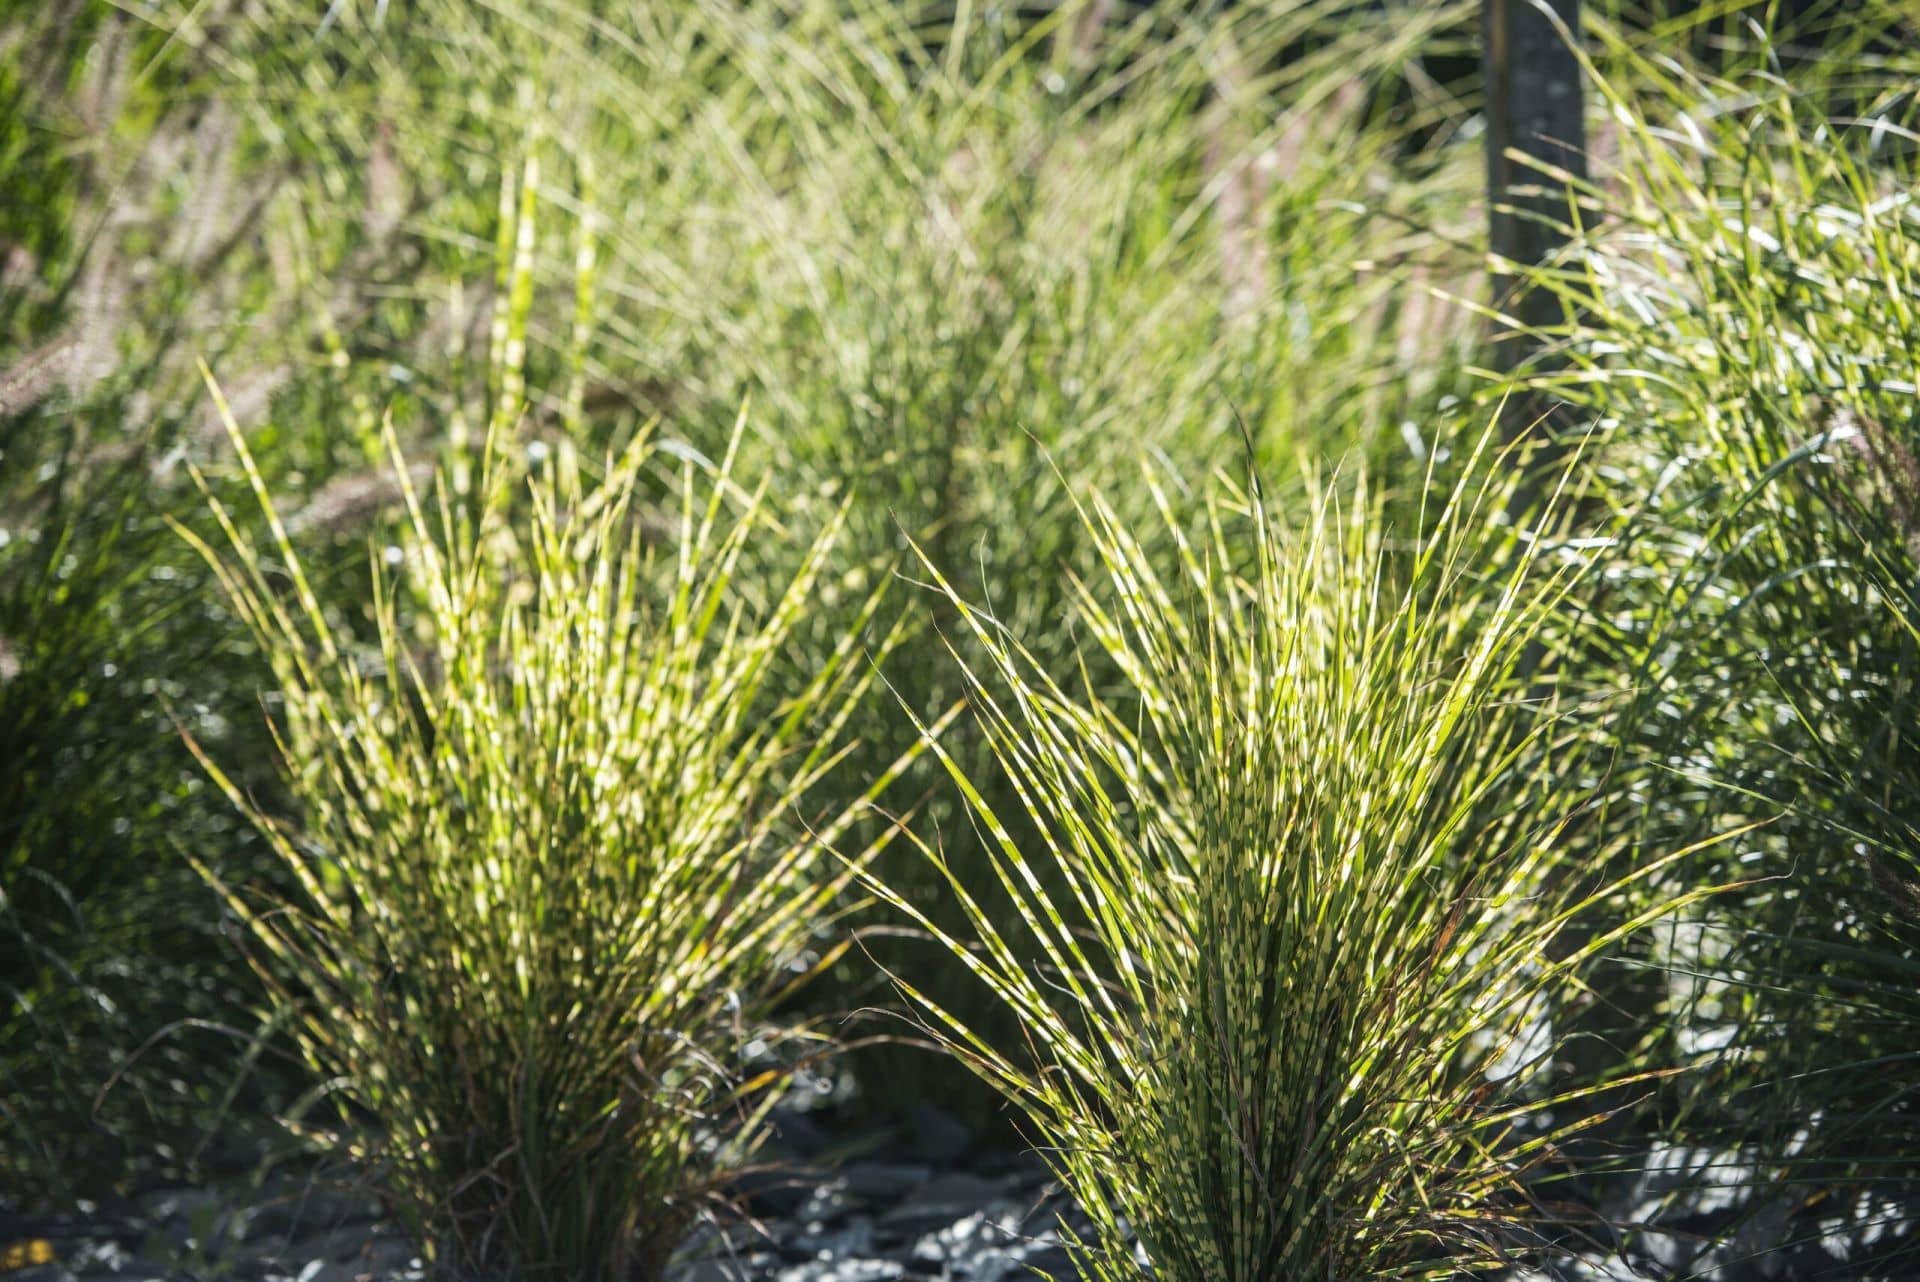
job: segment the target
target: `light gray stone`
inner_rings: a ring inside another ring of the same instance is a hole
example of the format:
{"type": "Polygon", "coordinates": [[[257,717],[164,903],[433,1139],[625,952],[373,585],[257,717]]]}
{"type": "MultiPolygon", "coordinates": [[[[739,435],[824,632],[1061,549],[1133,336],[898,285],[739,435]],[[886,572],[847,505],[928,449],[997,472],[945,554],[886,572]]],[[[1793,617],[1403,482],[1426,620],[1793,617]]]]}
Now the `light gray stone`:
{"type": "Polygon", "coordinates": [[[954,1223],[1001,1197],[1007,1190],[1003,1182],[955,1171],[932,1179],[884,1214],[880,1219],[881,1226],[903,1233],[921,1233],[954,1223]]]}
{"type": "Polygon", "coordinates": [[[933,1177],[932,1168],[923,1164],[889,1163],[858,1163],[847,1167],[840,1176],[841,1185],[849,1196],[873,1202],[892,1202],[929,1182],[933,1177]]]}
{"type": "Polygon", "coordinates": [[[891,1282],[906,1275],[906,1267],[899,1262],[885,1259],[846,1259],[809,1262],[784,1269],[775,1275],[775,1282],[891,1282]]]}

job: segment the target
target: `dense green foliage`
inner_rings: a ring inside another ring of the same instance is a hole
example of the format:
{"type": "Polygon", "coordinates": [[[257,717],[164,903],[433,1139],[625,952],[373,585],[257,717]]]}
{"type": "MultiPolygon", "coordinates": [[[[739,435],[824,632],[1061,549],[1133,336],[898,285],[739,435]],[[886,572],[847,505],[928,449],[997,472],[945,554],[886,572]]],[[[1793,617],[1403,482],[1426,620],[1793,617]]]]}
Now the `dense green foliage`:
{"type": "MultiPolygon", "coordinates": [[[[1309,0],[1001,6],[861,0],[169,0],[0,3],[0,1191],[56,1201],[205,1167],[291,1105],[304,1143],[384,1160],[392,1203],[448,1271],[652,1272],[778,1082],[780,1035],[812,1037],[817,1013],[895,1002],[958,1054],[852,1063],[880,1110],[975,1080],[1013,1099],[1102,1229],[1084,1248],[1103,1277],[1234,1278],[1416,1274],[1604,1237],[1581,1217],[1611,1188],[1744,1181],[1766,1191],[1666,1263],[1681,1272],[1911,1210],[1920,1178],[1920,723],[1920,331],[1911,6],[1587,5],[1594,171],[1566,259],[1533,275],[1569,304],[1531,369],[1491,371],[1473,6],[1309,0]],[[1573,405],[1550,509],[1508,498],[1517,461],[1482,440],[1501,400],[1525,390],[1573,405]],[[650,1092],[602,1071],[643,1025],[689,1055],[650,1092]],[[541,1155],[469,1203],[445,1195],[502,1151],[533,1140],[541,1155]],[[314,1084],[338,1082],[339,1125],[313,1126],[314,1084]]],[[[1896,1221],[1872,1245],[1892,1261],[1920,1236],[1896,1221]]]]}
{"type": "MultiPolygon", "coordinates": [[[[1166,1280],[1443,1276],[1504,1259],[1498,1219],[1520,1213],[1520,1177],[1559,1136],[1516,1134],[1521,1092],[1553,1055],[1549,1029],[1571,1001],[1579,966],[1643,922],[1624,919],[1558,955],[1552,945],[1568,920],[1594,908],[1574,895],[1561,844],[1578,797],[1542,769],[1553,721],[1529,700],[1528,656],[1567,581],[1516,544],[1501,503],[1470,489],[1449,494],[1425,539],[1396,548],[1377,498],[1344,483],[1316,496],[1293,522],[1230,490],[1208,495],[1204,536],[1190,544],[1170,525],[1180,555],[1164,575],[1112,509],[1097,501],[1089,517],[1106,574],[1079,594],[1084,627],[1126,678],[1123,701],[1063,685],[989,615],[959,607],[1011,695],[973,683],[988,738],[1023,796],[1041,840],[1018,843],[950,757],[954,780],[995,842],[993,871],[1016,906],[1018,922],[980,910],[959,868],[927,849],[969,915],[970,933],[948,943],[1021,1016],[1040,1062],[1012,1061],[919,993],[956,1052],[993,1080],[1031,1117],[1034,1141],[1093,1215],[1100,1239],[1085,1245],[1093,1277],[1135,1278],[1134,1241],[1166,1280]]],[[[1651,879],[1667,861],[1651,861],[1630,876],[1651,879]]]]}
{"type": "MultiPolygon", "coordinates": [[[[1592,592],[1582,679],[1611,687],[1614,710],[1602,722],[1614,824],[1637,846],[1667,846],[1708,824],[1762,823],[1727,864],[1724,848],[1682,868],[1686,880],[1738,879],[1750,884],[1694,913],[1650,959],[1672,970],[1671,981],[1641,997],[1624,1032],[1653,1063],[1705,1065],[1667,1104],[1667,1121],[1758,1153],[1779,1172],[1863,1182],[1845,1195],[1869,1206],[1888,1170],[1911,1177],[1920,1147],[1913,980],[1920,975],[1920,905],[1914,898],[1919,711],[1913,687],[1920,560],[1913,527],[1920,335],[1915,309],[1920,217],[1910,198],[1915,156],[1912,96],[1839,59],[1826,72],[1858,100],[1859,118],[1833,119],[1819,92],[1779,80],[1764,62],[1722,78],[1680,74],[1625,57],[1621,75],[1679,105],[1696,129],[1684,145],[1643,123],[1621,130],[1618,175],[1593,195],[1604,216],[1565,285],[1585,318],[1567,346],[1575,371],[1565,393],[1593,410],[1603,436],[1593,449],[1617,541],[1592,592]]],[[[1624,89],[1602,85],[1623,108],[1624,89]]]]}
{"type": "MultiPolygon", "coordinates": [[[[430,518],[393,446],[409,524],[373,576],[376,660],[328,620],[263,486],[256,489],[273,538],[263,551],[219,508],[231,555],[195,540],[274,663],[282,766],[302,819],[297,834],[258,810],[211,758],[209,772],[263,831],[300,891],[290,904],[262,904],[240,887],[222,890],[262,949],[261,974],[305,1008],[292,1033],[320,1080],[337,1082],[342,1124],[377,1118],[376,1136],[338,1135],[376,1164],[387,1202],[441,1270],[458,1277],[656,1278],[699,1209],[705,1169],[729,1160],[707,1131],[751,1116],[761,1078],[739,1082],[729,1071],[746,1041],[774,1038],[766,1022],[846,876],[827,853],[848,824],[845,816],[800,826],[793,815],[836,761],[843,728],[872,672],[849,643],[809,663],[803,690],[776,705],[761,696],[831,552],[833,528],[812,543],[798,576],[761,612],[729,590],[745,544],[761,532],[758,493],[732,516],[725,468],[698,493],[689,466],[666,550],[654,551],[633,499],[653,442],[642,436],[588,489],[571,450],[541,468],[524,528],[505,519],[516,479],[489,448],[470,498],[448,479],[430,518]]],[[[235,427],[234,446],[258,486],[251,456],[235,427]]]]}

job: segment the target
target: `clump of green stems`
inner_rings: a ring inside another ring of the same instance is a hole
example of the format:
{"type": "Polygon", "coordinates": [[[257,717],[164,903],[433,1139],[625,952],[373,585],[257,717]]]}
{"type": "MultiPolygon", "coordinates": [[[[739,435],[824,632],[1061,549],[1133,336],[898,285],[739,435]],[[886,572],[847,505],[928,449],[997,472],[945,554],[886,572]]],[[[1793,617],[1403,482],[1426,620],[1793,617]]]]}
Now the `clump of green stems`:
{"type": "Polygon", "coordinates": [[[1591,232],[1545,284],[1564,291],[1581,320],[1560,344],[1571,372],[1551,381],[1599,422],[1592,499],[1612,517],[1606,572],[1587,581],[1584,657],[1571,679],[1612,694],[1614,712],[1594,719],[1611,804],[1599,822],[1635,850],[1708,829],[1766,821],[1745,840],[1673,869],[1667,885],[1739,877],[1746,889],[1710,900],[1653,942],[1650,968],[1607,985],[1619,1041],[1644,1067],[1710,1067],[1677,1078],[1653,1124],[1667,1140],[1747,1153],[1753,1179],[1768,1183],[1756,1215],[1799,1209],[1809,1184],[1867,1200],[1920,1176],[1912,1117],[1920,937],[1913,890],[1920,837],[1908,799],[1916,793],[1914,658],[1920,645],[1920,467],[1920,312],[1920,210],[1912,196],[1916,134],[1910,75],[1844,48],[1788,81],[1775,51],[1759,40],[1728,74],[1714,77],[1616,45],[1595,84],[1614,117],[1616,157],[1582,198],[1591,232]]]}
{"type": "MultiPolygon", "coordinates": [[[[979,577],[1037,650],[1070,655],[1059,567],[1092,564],[1056,466],[1101,482],[1129,514],[1149,512],[1126,464],[1135,450],[1158,450],[1202,472],[1233,456],[1242,419],[1270,457],[1372,444],[1404,454],[1397,424],[1443,393],[1458,393],[1471,332],[1428,289],[1470,278],[1475,256],[1461,244],[1479,179],[1478,152],[1454,136],[1464,107],[1419,81],[1417,65],[1464,6],[1361,15],[1343,0],[1034,10],[925,3],[562,3],[345,5],[322,30],[302,3],[219,0],[190,14],[162,15],[167,59],[215,87],[243,124],[247,167],[289,171],[265,220],[325,360],[294,360],[300,404],[260,454],[263,470],[313,486],[378,465],[378,408],[391,404],[402,432],[459,436],[465,334],[490,303],[473,261],[496,244],[491,305],[525,306],[526,431],[564,430],[592,449],[663,413],[712,455],[734,406],[756,405],[741,461],[785,478],[780,499],[817,524],[852,496],[838,555],[875,584],[899,567],[903,528],[954,577],[979,577]],[[594,245],[516,244],[515,205],[578,211],[594,245]],[[594,320],[584,343],[571,313],[588,292],[594,320]],[[502,203],[477,173],[511,173],[502,203]]],[[[935,644],[896,647],[883,676],[922,716],[936,717],[958,692],[935,644]]],[[[855,795],[913,739],[879,698],[848,782],[855,795]]],[[[749,577],[791,575],[798,545],[774,542],[747,550],[749,577]]],[[[951,801],[924,763],[891,800],[951,811],[951,801]]],[[[857,620],[826,602],[800,626],[826,647],[857,620]]],[[[850,965],[838,973],[864,1000],[871,975],[850,965]]],[[[874,940],[890,963],[907,964],[908,943],[874,940]]],[[[941,888],[924,878],[916,892],[938,912],[941,888]]],[[[952,748],[989,771],[977,743],[952,748]]]]}
{"type": "MultiPolygon", "coordinates": [[[[1553,1054],[1550,1027],[1578,966],[1659,911],[1613,921],[1572,955],[1553,955],[1555,935],[1600,898],[1570,893],[1557,834],[1573,803],[1542,769],[1554,719],[1530,701],[1526,659],[1570,579],[1498,518],[1498,496],[1467,482],[1442,495],[1413,546],[1396,545],[1364,480],[1317,483],[1296,517],[1222,478],[1186,512],[1150,477],[1173,554],[1157,559],[1102,497],[1084,509],[1103,572],[1074,591],[1082,633],[1124,678],[1104,691],[1041,666],[994,616],[940,583],[987,669],[967,668],[975,718],[1025,806],[1023,842],[951,754],[934,745],[968,803],[1011,913],[989,916],[974,885],[931,843],[920,847],[966,912],[967,929],[941,936],[979,982],[1020,1016],[1029,1042],[1019,1054],[994,1045],[902,975],[930,1030],[1020,1110],[1034,1143],[1093,1218],[1096,1234],[1075,1244],[1090,1277],[1193,1282],[1440,1276],[1503,1259],[1503,1221],[1524,1218],[1517,1180],[1555,1137],[1524,1127],[1520,1089],[1553,1054]]],[[[894,892],[892,902],[936,931],[932,918],[894,892]]]]}
{"type": "MultiPolygon", "coordinates": [[[[905,534],[943,575],[991,595],[997,612],[1049,668],[1074,663],[1065,574],[1097,565],[1064,476],[1100,485],[1129,520],[1154,517],[1131,462],[1156,451],[1201,474],[1235,454],[1244,423],[1266,457],[1377,445],[1409,411],[1455,386],[1463,327],[1426,326],[1446,314],[1420,287],[1400,291],[1397,269],[1460,277],[1472,270],[1435,229],[1462,215],[1478,173],[1461,148],[1423,150],[1408,138],[1445,117],[1447,106],[1422,103],[1395,117],[1374,99],[1445,21],[1439,6],[1398,27],[1385,16],[1335,23],[1332,6],[1309,0],[1193,15],[1165,5],[1076,34],[1071,6],[1036,24],[983,13],[974,26],[913,28],[869,14],[821,45],[822,83],[795,86],[793,156],[738,146],[739,188],[766,210],[690,236],[704,262],[689,278],[739,300],[724,309],[736,339],[712,358],[661,371],[691,397],[733,398],[750,388],[763,430],[748,448],[796,482],[797,502],[854,488],[846,555],[877,575],[900,569],[905,534]],[[871,75],[858,126],[811,124],[871,75]],[[1281,55],[1289,42],[1324,36],[1329,47],[1294,62],[1281,55]]],[[[898,931],[866,940],[881,965],[904,970],[998,1045],[1017,1047],[1022,1034],[940,949],[898,931]]],[[[918,716],[934,718],[964,691],[931,629],[968,644],[941,598],[913,602],[924,635],[898,650],[884,672],[891,690],[918,716]]],[[[998,899],[957,799],[926,760],[901,795],[951,834],[946,854],[978,897],[998,899]]],[[[887,857],[889,881],[946,930],[965,926],[944,883],[899,845],[887,857]]],[[[946,738],[947,750],[1005,813],[1020,807],[982,738],[963,721],[946,738]]],[[[877,1075],[935,1085],[939,1103],[993,1118],[986,1093],[923,1054],[915,1072],[877,1075]]],[[[659,247],[627,240],[610,250],[620,275],[663,281],[659,247]]],[[[909,723],[879,707],[872,759],[884,763],[912,738],[909,723]]],[[[781,53],[753,55],[762,80],[792,80],[781,53]]],[[[648,342],[630,353],[636,364],[683,345],[648,342]]],[[[871,972],[848,967],[848,979],[872,1001],[871,972]]],[[[815,623],[831,636],[845,620],[823,614],[815,623]]]]}
{"type": "Polygon", "coordinates": [[[388,434],[407,514],[392,557],[374,560],[372,644],[326,615],[237,430],[228,427],[269,533],[257,543],[232,511],[216,506],[226,548],[195,540],[271,660],[278,690],[274,723],[296,816],[282,820],[254,806],[215,761],[206,766],[267,839],[300,891],[290,903],[261,903],[243,887],[222,888],[256,945],[263,972],[299,1010],[292,1032],[321,1081],[332,1083],[344,1117],[374,1124],[342,1132],[442,1277],[654,1280],[699,1209],[712,1177],[751,1144],[773,1072],[743,1076],[744,1053],[805,1031],[769,1027],[769,1007],[821,964],[808,948],[850,874],[827,853],[855,812],[797,813],[845,751],[847,720],[873,670],[853,642],[804,657],[808,671],[778,703],[765,698],[799,616],[834,585],[824,572],[838,526],[827,525],[780,594],[756,605],[733,577],[748,541],[769,535],[761,491],[742,494],[726,460],[712,477],[688,462],[655,529],[643,490],[659,443],[648,434],[612,456],[594,484],[567,450],[524,481],[490,445],[472,501],[443,484],[423,502],[388,434]]]}

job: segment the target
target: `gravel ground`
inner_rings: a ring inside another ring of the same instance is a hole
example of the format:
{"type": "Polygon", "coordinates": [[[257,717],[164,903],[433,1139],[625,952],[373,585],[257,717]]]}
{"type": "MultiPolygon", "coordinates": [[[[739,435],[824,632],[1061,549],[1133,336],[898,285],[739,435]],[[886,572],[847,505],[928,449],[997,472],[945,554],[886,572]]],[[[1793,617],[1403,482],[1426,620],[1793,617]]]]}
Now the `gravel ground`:
{"type": "MultiPolygon", "coordinates": [[[[737,1191],[741,1215],[698,1228],[675,1271],[675,1282],[890,1282],[895,1279],[1003,1282],[1038,1276],[1066,1279],[1073,1274],[1060,1238],[1063,1225],[1084,1229],[1085,1221],[1030,1156],[975,1153],[971,1133],[951,1118],[930,1109],[886,1131],[830,1131],[804,1114],[785,1116],[769,1149],[784,1169],[747,1177],[737,1191]],[[832,1156],[850,1151],[865,1154],[849,1161],[832,1156]]],[[[247,1176],[204,1188],[155,1190],[133,1198],[86,1204],[80,1214],[54,1217],[10,1215],[0,1200],[0,1247],[42,1239],[52,1246],[53,1261],[0,1272],[5,1282],[409,1282],[422,1276],[421,1264],[370,1195],[330,1183],[318,1174],[283,1171],[264,1180],[247,1176]]]]}
{"type": "MultiPolygon", "coordinates": [[[[989,1282],[1075,1278],[1061,1231],[1085,1231],[1087,1223],[1032,1156],[982,1152],[967,1128],[936,1110],[924,1108],[900,1126],[864,1130],[805,1114],[783,1115],[769,1155],[786,1169],[749,1176],[737,1188],[740,1216],[699,1227],[674,1272],[674,1282],[891,1282],[895,1279],[989,1282]]],[[[53,1261],[0,1271],[2,1282],[406,1282],[422,1277],[421,1265],[370,1196],[285,1168],[263,1180],[254,1175],[198,1189],[167,1189],[89,1206],[78,1216],[28,1218],[0,1209],[0,1247],[39,1239],[51,1244],[53,1261]]],[[[1897,1282],[1920,1278],[1920,1199],[1897,1200],[1886,1192],[1810,1195],[1806,1188],[1768,1187],[1747,1177],[1738,1154],[1675,1149],[1655,1152],[1608,1219],[1639,1226],[1548,1270],[1515,1273],[1510,1282],[1621,1282],[1698,1277],[1735,1282],[1897,1282]]]]}

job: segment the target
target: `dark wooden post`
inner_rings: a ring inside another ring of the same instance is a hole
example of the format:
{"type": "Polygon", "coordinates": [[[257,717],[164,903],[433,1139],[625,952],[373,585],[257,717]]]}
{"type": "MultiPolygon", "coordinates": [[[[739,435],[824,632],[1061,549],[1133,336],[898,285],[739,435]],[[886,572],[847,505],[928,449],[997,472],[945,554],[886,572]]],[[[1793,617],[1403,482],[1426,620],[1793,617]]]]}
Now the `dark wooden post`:
{"type": "MultiPolygon", "coordinates": [[[[1549,262],[1570,239],[1571,195],[1566,182],[1540,170],[1543,164],[1577,179],[1587,178],[1582,69],[1575,50],[1580,34],[1579,0],[1483,0],[1490,249],[1514,269],[1495,273],[1492,303],[1523,329],[1495,334],[1493,359],[1503,374],[1528,365],[1549,369],[1540,340],[1523,331],[1546,329],[1564,323],[1563,302],[1550,291],[1530,287],[1524,269],[1549,262]]],[[[1555,1029],[1565,1046],[1555,1059],[1569,1082],[1596,1087],[1619,1069],[1617,1043],[1638,1039],[1657,1020],[1660,978],[1653,968],[1595,976],[1597,993],[1592,1005],[1555,1029]]],[[[1518,519],[1538,520],[1541,491],[1550,489],[1569,442],[1554,438],[1564,412],[1551,396],[1515,395],[1506,402],[1500,427],[1509,442],[1527,438],[1529,476],[1512,497],[1509,508],[1518,519]]],[[[1578,1105],[1596,1124],[1561,1146],[1561,1157],[1580,1165],[1609,1158],[1617,1150],[1634,1088],[1615,1084],[1581,1099],[1578,1105]]],[[[1592,893],[1624,871],[1614,858],[1598,869],[1567,869],[1576,897],[1592,893]]],[[[1554,952],[1564,960],[1594,938],[1595,922],[1576,917],[1555,942],[1554,952]]],[[[1551,687],[1538,672],[1551,659],[1537,641],[1522,659],[1523,668],[1538,679],[1534,693],[1543,705],[1551,703],[1551,687]]]]}
{"type": "MultiPolygon", "coordinates": [[[[1546,262],[1568,241],[1568,188],[1537,168],[1544,163],[1583,179],[1587,173],[1581,66],[1574,47],[1580,32],[1579,0],[1483,0],[1483,54],[1486,90],[1488,196],[1491,251],[1520,270],[1546,262]]],[[[1560,303],[1550,292],[1529,288],[1523,275],[1500,271],[1493,284],[1493,305],[1526,327],[1546,327],[1561,321],[1560,303]]],[[[1502,427],[1509,440],[1517,438],[1548,414],[1551,407],[1535,398],[1517,398],[1509,403],[1502,427]]],[[[1513,371],[1538,355],[1538,342],[1510,332],[1496,335],[1495,359],[1502,372],[1513,371]]]]}

